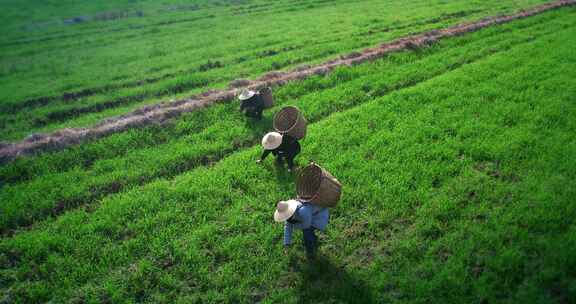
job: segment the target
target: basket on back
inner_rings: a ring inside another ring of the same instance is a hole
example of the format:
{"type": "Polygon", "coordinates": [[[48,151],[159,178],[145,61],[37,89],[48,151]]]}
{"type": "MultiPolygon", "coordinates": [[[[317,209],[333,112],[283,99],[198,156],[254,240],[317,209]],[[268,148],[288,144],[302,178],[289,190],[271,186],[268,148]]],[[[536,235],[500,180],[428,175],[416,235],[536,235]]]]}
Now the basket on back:
{"type": "Polygon", "coordinates": [[[307,121],[299,110],[299,109],[293,106],[286,106],[279,111],[274,117],[273,126],[276,131],[282,134],[286,134],[291,136],[299,140],[305,137],[307,128],[307,121]]]}
{"type": "Polygon", "coordinates": [[[313,204],[324,207],[335,207],[338,203],[341,196],[341,183],[327,171],[313,162],[301,170],[297,179],[296,184],[298,197],[309,201],[313,204]]]}
{"type": "Polygon", "coordinates": [[[263,102],[264,108],[268,109],[274,106],[274,102],[272,94],[272,91],[270,87],[265,87],[259,91],[259,93],[261,97],[263,102]]]}

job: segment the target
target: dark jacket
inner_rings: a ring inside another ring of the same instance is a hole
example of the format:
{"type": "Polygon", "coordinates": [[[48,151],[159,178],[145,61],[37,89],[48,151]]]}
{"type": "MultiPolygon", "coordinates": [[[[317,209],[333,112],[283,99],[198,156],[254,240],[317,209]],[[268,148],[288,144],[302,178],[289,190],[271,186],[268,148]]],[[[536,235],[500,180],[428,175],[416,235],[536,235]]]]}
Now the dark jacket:
{"type": "Polygon", "coordinates": [[[294,159],[298,153],[299,154],[301,149],[300,145],[296,139],[288,135],[283,135],[282,141],[281,145],[277,148],[273,150],[264,150],[260,160],[264,160],[271,152],[275,157],[276,155],[277,161],[281,161],[285,158],[289,168],[289,169],[293,169],[294,165],[294,159]]]}
{"type": "Polygon", "coordinates": [[[281,145],[277,148],[273,150],[264,150],[263,155],[262,153],[261,159],[263,160],[271,153],[277,157],[284,157],[289,160],[293,159],[296,155],[300,153],[301,148],[299,142],[294,138],[288,135],[283,135],[281,145]]]}
{"type": "Polygon", "coordinates": [[[264,103],[260,95],[259,94],[255,94],[254,96],[248,99],[244,100],[241,101],[240,107],[240,111],[244,112],[246,116],[260,118],[262,117],[262,112],[264,109],[264,103]]]}

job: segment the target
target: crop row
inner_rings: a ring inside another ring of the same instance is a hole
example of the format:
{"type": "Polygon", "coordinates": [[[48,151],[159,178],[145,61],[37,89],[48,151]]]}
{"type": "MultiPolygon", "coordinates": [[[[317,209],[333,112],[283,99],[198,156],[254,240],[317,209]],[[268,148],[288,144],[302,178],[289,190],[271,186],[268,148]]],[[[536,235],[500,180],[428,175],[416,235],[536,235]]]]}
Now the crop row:
{"type": "MultiPolygon", "coordinates": [[[[13,203],[6,205],[4,214],[9,224],[2,226],[6,228],[28,224],[37,217],[56,215],[67,209],[84,204],[88,204],[108,194],[117,192],[136,184],[141,184],[156,178],[177,175],[191,168],[218,158],[243,145],[256,142],[255,137],[266,131],[261,124],[256,130],[234,128],[233,124],[241,124],[242,120],[235,115],[234,105],[228,105],[215,111],[220,119],[213,115],[209,118],[205,115],[200,116],[202,121],[216,121],[224,119],[226,123],[221,122],[214,125],[208,124],[210,132],[214,133],[233,128],[236,132],[228,132],[227,136],[220,138],[221,144],[215,145],[211,141],[209,149],[194,143],[202,141],[191,139],[206,136],[202,132],[173,141],[160,147],[156,145],[148,149],[142,147],[132,153],[116,159],[108,160],[102,165],[104,159],[100,160],[95,169],[96,177],[86,162],[78,158],[75,163],[84,164],[83,168],[75,167],[74,162],[65,162],[72,170],[65,174],[61,171],[54,172],[25,185],[6,189],[3,199],[13,203]],[[74,179],[76,186],[71,188],[67,182],[74,179]],[[31,206],[25,207],[17,202],[30,202],[31,206]],[[97,170],[101,166],[105,166],[103,170],[97,170]],[[16,215],[8,210],[16,211],[16,215]],[[21,219],[26,215],[28,219],[21,219]],[[194,148],[189,147],[193,144],[194,148]]],[[[373,92],[365,96],[359,95],[358,100],[350,100],[354,104],[387,92],[392,89],[410,85],[423,79],[412,79],[424,75],[414,72],[418,70],[411,66],[409,77],[403,76],[409,73],[396,71],[395,81],[403,81],[395,85],[389,83],[386,88],[378,88],[379,92],[373,92]]],[[[374,75],[370,77],[362,77],[361,74],[373,74],[365,71],[361,73],[351,74],[336,73],[329,84],[316,87],[308,86],[312,92],[331,87],[338,83],[354,79],[354,83],[359,84],[365,83],[382,75],[374,75]]],[[[428,78],[449,68],[456,68],[462,63],[473,59],[455,57],[454,61],[448,62],[436,71],[430,71],[428,78]]],[[[30,177],[24,172],[10,169],[11,176],[6,176],[5,180],[14,182],[30,177]]],[[[35,164],[19,165],[28,171],[39,174],[38,161],[34,161],[35,164]]],[[[325,94],[343,94],[348,89],[343,87],[335,90],[328,90],[325,94]]],[[[305,97],[299,104],[309,104],[311,102],[305,97]]],[[[362,88],[365,93],[374,89],[368,86],[362,88]]],[[[496,50],[485,50],[487,55],[496,50]]],[[[200,121],[191,121],[195,126],[200,121]]],[[[332,112],[323,109],[324,114],[332,112]]],[[[306,95],[310,92],[299,91],[306,95]]],[[[302,96],[291,96],[296,99],[302,96]]],[[[455,54],[460,56],[463,51],[455,54]]],[[[311,119],[317,119],[312,115],[311,119]]],[[[379,68],[375,66],[371,69],[379,68]]]]}
{"type": "MultiPolygon", "coordinates": [[[[95,49],[84,44],[71,48],[51,48],[50,52],[26,57],[26,61],[33,62],[42,59],[43,72],[30,77],[24,70],[26,65],[22,65],[22,71],[6,78],[5,93],[14,94],[21,92],[31,93],[48,85],[50,93],[23,100],[12,94],[2,105],[4,115],[0,116],[3,139],[19,139],[34,131],[43,132],[69,126],[85,126],[94,123],[103,118],[124,113],[141,105],[155,102],[170,95],[185,96],[204,90],[209,82],[209,88],[222,87],[234,78],[252,76],[272,70],[292,67],[302,63],[316,62],[341,53],[405,35],[413,31],[422,31],[509,10],[512,4],[497,8],[491,7],[488,2],[485,7],[473,10],[465,5],[446,8],[439,5],[439,9],[433,10],[426,4],[417,2],[409,15],[397,15],[398,22],[383,21],[382,16],[368,18],[364,15],[357,25],[321,26],[332,21],[333,11],[321,20],[311,19],[311,12],[303,11],[301,16],[293,16],[304,20],[298,28],[283,23],[291,21],[278,18],[247,23],[248,28],[240,30],[233,34],[226,32],[230,27],[224,18],[209,21],[210,27],[202,30],[194,28],[202,33],[204,38],[192,40],[186,28],[176,28],[160,34],[146,34],[146,45],[142,45],[141,35],[134,35],[134,39],[115,39],[111,42],[94,37],[99,45],[95,49]],[[251,37],[255,31],[251,29],[265,23],[278,25],[261,31],[257,37],[251,37]],[[22,83],[25,77],[27,89],[10,88],[12,84],[22,83]],[[67,68],[66,75],[56,77],[54,69],[67,68]],[[46,77],[59,78],[57,83],[46,81],[46,77]],[[102,64],[102,56],[106,56],[106,64],[102,64]],[[35,79],[43,82],[34,86],[35,79]],[[313,28],[309,22],[317,23],[313,28]]],[[[360,18],[354,14],[348,23],[360,18]]]]}
{"type": "MultiPolygon", "coordinates": [[[[554,33],[534,37],[531,42],[499,52],[428,80],[330,116],[311,125],[300,160],[315,159],[344,182],[344,199],[333,212],[328,234],[324,236],[318,264],[325,273],[302,264],[302,255],[294,252],[282,256],[280,243],[281,227],[273,225],[271,215],[275,201],[293,196],[293,177],[274,169],[273,165],[256,166],[253,161],[261,150],[256,147],[229,155],[210,168],[200,167],[170,180],[160,180],[102,200],[94,211],[76,210],[0,242],[0,277],[3,283],[2,296],[15,302],[53,301],[138,301],[184,303],[188,302],[325,301],[492,302],[553,302],[572,295],[575,240],[574,188],[565,185],[574,179],[576,147],[572,141],[576,111],[573,103],[576,62],[572,46],[576,32],[573,22],[573,9],[535,17],[554,33]]],[[[496,29],[490,29],[451,41],[464,44],[496,29]]],[[[512,34],[522,21],[502,27],[512,34]]],[[[327,105],[339,96],[318,96],[327,105]]],[[[365,70],[366,64],[349,70],[365,70]]],[[[411,58],[405,54],[397,59],[411,58]]]]}
{"type": "MultiPolygon", "coordinates": [[[[78,146],[64,151],[29,159],[22,159],[0,169],[0,175],[7,185],[3,189],[0,198],[8,203],[2,205],[1,227],[3,232],[27,225],[50,216],[56,216],[69,209],[82,206],[92,209],[94,203],[105,196],[147,183],[158,178],[171,178],[196,167],[210,164],[243,147],[254,145],[262,134],[270,128],[272,114],[277,108],[267,113],[263,122],[246,123],[236,110],[237,103],[218,104],[208,109],[189,114],[172,125],[160,128],[153,127],[78,146]]],[[[325,77],[316,77],[282,87],[275,93],[279,106],[290,104],[302,108],[311,122],[317,122],[331,114],[357,105],[400,89],[412,86],[486,57],[530,42],[539,36],[549,34],[558,28],[572,24],[563,20],[553,21],[557,14],[546,14],[545,18],[528,19],[514,24],[483,31],[479,34],[447,41],[433,47],[415,52],[407,52],[393,55],[372,65],[364,65],[357,69],[342,68],[325,77]]]]}
{"type": "MultiPolygon", "coordinates": [[[[106,120],[92,128],[81,128],[61,130],[48,135],[34,135],[21,142],[6,146],[0,150],[1,157],[5,160],[12,160],[16,157],[42,152],[48,149],[60,150],[72,144],[76,144],[88,138],[94,139],[103,137],[135,127],[141,127],[156,122],[165,122],[166,120],[214,103],[233,99],[236,90],[211,90],[198,96],[185,99],[175,102],[158,104],[142,108],[125,115],[106,120]]],[[[439,39],[467,33],[492,25],[506,23],[518,19],[524,18],[562,7],[573,5],[576,1],[570,0],[563,0],[536,7],[510,15],[487,18],[471,23],[460,24],[449,28],[427,32],[423,34],[414,35],[383,44],[378,47],[365,49],[361,53],[353,52],[338,59],[329,61],[319,65],[310,66],[287,73],[268,73],[254,82],[243,80],[242,83],[252,83],[251,88],[256,89],[266,85],[282,85],[289,81],[298,80],[314,75],[329,73],[338,66],[359,64],[366,61],[373,61],[392,52],[396,52],[406,48],[411,49],[429,45],[439,39]]]]}
{"type": "MultiPolygon", "coordinates": [[[[149,101],[168,96],[188,94],[205,89],[207,85],[214,86],[223,86],[232,79],[235,71],[244,69],[248,66],[255,69],[254,61],[259,61],[259,66],[261,71],[280,68],[314,60],[319,60],[335,53],[348,51],[351,46],[341,47],[340,44],[345,44],[345,40],[339,37],[325,41],[319,40],[306,47],[313,47],[317,45],[332,45],[333,49],[329,51],[321,49],[314,51],[308,51],[300,46],[291,46],[285,47],[280,50],[269,49],[253,55],[243,56],[233,59],[232,65],[227,65],[225,59],[221,61],[210,61],[197,67],[190,71],[180,72],[159,77],[130,83],[126,86],[120,85],[121,91],[114,91],[103,96],[95,98],[84,99],[80,102],[74,102],[74,96],[83,96],[83,93],[66,93],[62,96],[66,99],[62,105],[53,105],[49,107],[24,111],[12,106],[6,105],[10,110],[5,111],[6,115],[0,118],[0,129],[4,129],[7,134],[15,134],[10,129],[22,135],[27,134],[32,130],[47,130],[70,125],[67,121],[81,116],[82,124],[86,124],[85,114],[96,114],[97,120],[107,116],[97,115],[105,111],[118,113],[115,109],[123,106],[123,110],[137,106],[143,101],[149,101]],[[225,78],[223,70],[231,75],[225,78]],[[208,74],[207,70],[218,69],[208,74]],[[154,84],[158,80],[164,80],[160,83],[154,84]],[[270,59],[262,59],[270,56],[270,59]],[[340,42],[334,44],[335,40],[340,42]]],[[[444,18],[434,18],[432,22],[445,21],[453,17],[448,16],[444,18]]],[[[43,102],[50,99],[41,98],[33,100],[43,102]]],[[[108,90],[113,89],[116,85],[111,85],[104,88],[108,90]]],[[[90,90],[83,92],[98,92],[100,89],[90,90]]],[[[432,23],[419,21],[419,25],[432,23]]]]}
{"type": "MultiPolygon", "coordinates": [[[[0,111],[6,114],[14,114],[23,109],[28,108],[42,106],[46,105],[55,101],[63,101],[67,104],[75,100],[110,91],[126,88],[133,88],[165,80],[192,73],[200,73],[215,69],[225,68],[229,69],[230,65],[240,64],[244,62],[252,64],[256,61],[288,52],[304,48],[304,44],[307,48],[329,43],[338,42],[351,35],[356,36],[363,36],[372,35],[378,32],[385,32],[396,31],[405,29],[418,30],[418,26],[423,26],[436,25],[440,22],[456,18],[462,18],[472,14],[482,12],[479,10],[463,11],[448,14],[444,14],[439,17],[414,21],[409,23],[392,26],[388,26],[368,29],[366,32],[350,33],[337,33],[337,36],[324,40],[317,39],[311,43],[293,44],[293,45],[271,48],[271,43],[267,40],[261,45],[256,45],[252,42],[249,52],[241,53],[235,51],[232,58],[221,57],[216,60],[209,59],[204,63],[190,69],[176,71],[158,76],[126,82],[120,82],[109,84],[99,87],[87,88],[77,92],[66,92],[59,96],[46,96],[30,99],[17,103],[0,105],[0,111]]],[[[282,58],[278,58],[270,64],[266,63],[271,68],[280,69],[290,65],[305,61],[301,59],[293,59],[287,60],[282,58]]],[[[313,54],[306,56],[310,59],[318,57],[313,54]]],[[[328,53],[322,52],[324,56],[331,55],[333,51],[328,53]]],[[[175,89],[173,93],[181,93],[182,90],[175,89]]],[[[145,97],[140,97],[135,100],[141,101],[145,97]]],[[[64,112],[66,110],[60,110],[56,113],[64,112]]]]}
{"type": "MultiPolygon", "coordinates": [[[[160,97],[185,91],[190,92],[190,88],[204,85],[209,82],[213,84],[222,81],[222,68],[205,76],[197,76],[199,70],[211,62],[207,62],[199,65],[192,70],[174,73],[169,73],[170,77],[161,76],[155,79],[162,79],[171,78],[175,75],[182,74],[187,76],[167,80],[159,86],[136,87],[143,83],[148,85],[151,81],[133,81],[128,84],[129,89],[123,93],[117,92],[95,99],[83,100],[82,103],[73,102],[73,96],[84,96],[85,94],[66,93],[62,95],[65,99],[64,104],[46,109],[27,111],[22,111],[18,116],[9,113],[19,110],[9,105],[4,106],[15,109],[8,111],[3,111],[8,114],[4,118],[1,125],[12,129],[24,134],[32,129],[42,129],[46,124],[61,122],[84,113],[99,112],[115,107],[135,103],[153,97],[160,97]],[[196,73],[191,79],[189,73],[196,73]],[[119,94],[119,97],[111,97],[119,94]]],[[[283,48],[279,56],[277,50],[267,49],[254,55],[234,55],[239,57],[231,59],[231,64],[245,62],[236,69],[255,68],[253,61],[266,56],[274,56],[274,58],[260,63],[257,72],[280,68],[287,64],[291,65],[317,58],[321,58],[333,54],[334,50],[328,53],[321,50],[317,55],[310,51],[300,50],[298,54],[288,54],[287,51],[302,48],[300,47],[288,46],[283,48]]],[[[236,71],[230,65],[225,57],[213,66],[217,67],[226,66],[226,71],[236,71]]],[[[327,41],[320,40],[306,46],[311,47],[324,44],[328,46],[327,41]]],[[[34,103],[44,103],[51,98],[39,98],[30,101],[34,103]]],[[[331,37],[331,41],[342,41],[341,36],[335,39],[331,37]]],[[[88,89],[88,92],[98,92],[100,89],[88,89]]],[[[232,79],[233,75],[225,79],[224,83],[232,79]]],[[[5,134],[12,133],[5,129],[5,134]]],[[[104,89],[110,89],[109,85],[104,89]]]]}
{"type": "MultiPolygon", "coordinates": [[[[231,3],[227,4],[220,2],[196,3],[190,6],[172,5],[167,1],[159,5],[153,1],[147,1],[150,3],[140,3],[138,12],[135,7],[121,3],[108,4],[112,10],[106,12],[106,7],[102,7],[102,2],[98,1],[93,3],[75,5],[67,4],[49,7],[38,5],[36,13],[47,15],[36,19],[49,19],[54,10],[58,10],[58,17],[64,18],[75,19],[74,14],[79,17],[75,27],[65,26],[63,20],[54,20],[45,22],[27,23],[28,19],[22,20],[11,20],[7,18],[3,21],[8,33],[0,43],[0,47],[16,45],[23,45],[54,40],[78,39],[88,35],[108,34],[154,26],[165,26],[180,23],[186,23],[194,21],[194,17],[214,18],[215,14],[223,14],[229,11],[236,11],[262,5],[257,3],[248,5],[241,3],[231,3]],[[42,23],[47,23],[45,27],[38,26],[33,32],[29,30],[42,23]],[[19,30],[15,30],[9,26],[20,26],[19,30]],[[27,35],[23,35],[23,32],[28,29],[27,35]],[[116,22],[98,22],[114,20],[116,22]],[[89,7],[94,3],[94,7],[89,7]],[[111,18],[107,19],[108,14],[111,18]]],[[[29,3],[19,6],[13,4],[4,8],[8,16],[11,12],[7,10],[28,10],[29,3]]],[[[273,8],[278,5],[284,6],[295,1],[278,1],[264,5],[273,8]]]]}
{"type": "MultiPolygon", "coordinates": [[[[92,66],[91,87],[97,81],[104,85],[114,82],[114,79],[101,79],[93,75],[101,73],[102,69],[96,63],[102,64],[100,55],[106,55],[110,57],[106,65],[121,65],[125,73],[110,75],[115,78],[123,74],[132,76],[134,80],[139,80],[147,72],[143,69],[132,75],[133,68],[127,68],[127,63],[142,61],[152,55],[150,44],[162,43],[162,47],[154,48],[168,56],[157,56],[154,61],[146,62],[146,69],[161,67],[167,64],[173,65],[177,62],[176,68],[182,68],[182,59],[186,58],[185,63],[195,63],[199,56],[206,60],[232,53],[243,52],[250,50],[245,43],[238,43],[242,41],[251,41],[251,45],[257,47],[266,43],[289,42],[293,39],[285,39],[289,37],[301,40],[307,37],[293,37],[295,33],[303,30],[299,25],[285,28],[269,27],[256,32],[253,27],[259,27],[262,23],[282,26],[287,25],[287,21],[272,16],[264,17],[248,22],[242,18],[229,20],[227,15],[194,25],[194,39],[191,39],[190,28],[182,26],[168,29],[158,33],[137,32],[134,37],[114,37],[113,33],[105,33],[101,36],[97,36],[74,47],[65,47],[57,45],[50,46],[46,55],[57,55],[64,52],[81,56],[86,52],[92,51],[93,58],[83,58],[82,63],[76,71],[81,71],[81,67],[92,66]],[[230,24],[244,21],[243,27],[230,32],[230,24]],[[98,45],[93,46],[89,45],[91,40],[98,45]],[[141,38],[146,37],[146,44],[141,38]],[[115,57],[121,57],[111,61],[115,57]],[[171,57],[171,61],[165,60],[171,57]],[[254,35],[255,31],[258,35],[254,35]]],[[[293,16],[293,18],[302,19],[302,23],[310,23],[309,17],[310,12],[293,16]]],[[[44,54],[38,54],[42,60],[50,60],[71,61],[57,56],[52,56],[45,58],[44,54]]],[[[310,32],[319,37],[329,33],[318,28],[310,32]]],[[[334,32],[347,31],[351,29],[344,28],[333,28],[334,32]]],[[[75,75],[77,79],[86,79],[85,75],[75,75]]],[[[18,101],[22,98],[12,98],[8,100],[18,101]]],[[[319,22],[328,22],[331,20],[320,20],[319,22]]],[[[27,56],[29,60],[35,56],[27,56]]],[[[422,17],[415,14],[415,18],[422,17]]],[[[141,70],[145,66],[138,66],[141,70]]],[[[76,62],[68,62],[69,65],[76,62]]],[[[14,94],[15,92],[3,92],[14,94]]]]}

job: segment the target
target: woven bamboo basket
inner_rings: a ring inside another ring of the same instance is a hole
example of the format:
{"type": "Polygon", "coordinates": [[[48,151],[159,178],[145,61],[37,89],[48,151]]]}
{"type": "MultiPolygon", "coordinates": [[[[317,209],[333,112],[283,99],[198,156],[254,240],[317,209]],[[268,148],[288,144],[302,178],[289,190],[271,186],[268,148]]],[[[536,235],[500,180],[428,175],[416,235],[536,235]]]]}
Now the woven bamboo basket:
{"type": "Polygon", "coordinates": [[[297,107],[290,106],[286,106],[279,111],[274,117],[273,126],[276,131],[282,134],[286,134],[291,136],[299,140],[305,137],[307,128],[307,121],[297,107]]]}
{"type": "Polygon", "coordinates": [[[326,170],[312,162],[309,165],[302,169],[298,176],[296,183],[298,197],[309,201],[313,204],[324,207],[336,207],[341,197],[341,189],[342,187],[339,181],[335,178],[326,170]]]}
{"type": "Polygon", "coordinates": [[[270,87],[265,87],[259,91],[259,93],[261,97],[263,102],[264,108],[269,109],[267,108],[271,108],[274,106],[274,102],[272,94],[272,91],[270,87]]]}

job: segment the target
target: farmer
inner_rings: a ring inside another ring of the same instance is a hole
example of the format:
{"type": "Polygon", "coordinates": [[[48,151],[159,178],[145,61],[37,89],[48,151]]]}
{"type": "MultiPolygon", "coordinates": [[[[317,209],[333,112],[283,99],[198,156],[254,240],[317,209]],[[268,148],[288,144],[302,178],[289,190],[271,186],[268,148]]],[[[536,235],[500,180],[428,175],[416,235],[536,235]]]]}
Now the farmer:
{"type": "Polygon", "coordinates": [[[301,229],[303,233],[303,240],[306,251],[307,258],[313,258],[318,246],[318,241],[315,232],[316,229],[324,231],[329,221],[329,213],[328,208],[321,207],[300,199],[294,200],[282,201],[278,202],[276,210],[274,214],[274,220],[277,222],[285,222],[284,237],[284,247],[286,252],[291,244],[293,231],[295,229],[301,229]]]}
{"type": "Polygon", "coordinates": [[[264,151],[257,163],[261,163],[271,152],[275,156],[278,163],[282,164],[284,158],[286,159],[288,166],[288,171],[291,172],[294,167],[294,158],[300,153],[301,149],[299,142],[294,138],[286,134],[283,135],[277,132],[269,132],[264,136],[262,140],[262,144],[264,151]]]}
{"type": "Polygon", "coordinates": [[[242,90],[238,98],[241,102],[240,107],[240,111],[244,113],[247,117],[255,118],[259,120],[262,119],[262,112],[264,109],[264,103],[260,95],[253,91],[249,90],[242,90]]]}

